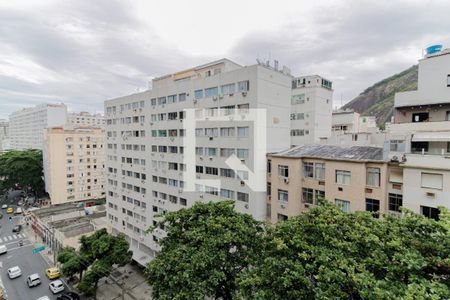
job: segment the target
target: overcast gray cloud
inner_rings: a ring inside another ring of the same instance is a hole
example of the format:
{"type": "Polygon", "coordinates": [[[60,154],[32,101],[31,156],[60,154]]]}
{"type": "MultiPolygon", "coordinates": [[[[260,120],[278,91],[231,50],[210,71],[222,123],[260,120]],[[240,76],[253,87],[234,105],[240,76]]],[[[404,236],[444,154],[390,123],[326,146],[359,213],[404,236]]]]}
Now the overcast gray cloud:
{"type": "Polygon", "coordinates": [[[73,110],[103,111],[103,100],[132,93],[145,88],[150,78],[223,57],[228,57],[243,65],[253,64],[256,57],[277,59],[291,68],[294,75],[320,74],[335,82],[335,105],[348,101],[370,85],[385,77],[401,71],[416,63],[421,56],[421,50],[428,45],[439,42],[450,47],[450,4],[438,1],[321,1],[307,5],[299,1],[249,1],[244,4],[236,0],[227,1],[221,9],[210,1],[197,0],[186,2],[167,1],[158,5],[147,1],[47,1],[31,6],[20,1],[0,5],[0,118],[5,118],[11,112],[20,108],[45,102],[64,102],[73,110]]]}

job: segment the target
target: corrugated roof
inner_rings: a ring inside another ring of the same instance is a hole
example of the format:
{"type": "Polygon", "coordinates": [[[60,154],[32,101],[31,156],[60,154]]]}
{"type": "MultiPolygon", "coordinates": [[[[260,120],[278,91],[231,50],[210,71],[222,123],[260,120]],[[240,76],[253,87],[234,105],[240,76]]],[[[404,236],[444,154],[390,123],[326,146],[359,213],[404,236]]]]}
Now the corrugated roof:
{"type": "Polygon", "coordinates": [[[329,159],[344,160],[367,161],[388,161],[383,158],[383,148],[379,147],[361,146],[353,146],[349,147],[329,145],[303,145],[301,146],[294,147],[288,150],[276,153],[271,155],[275,156],[290,157],[295,157],[302,158],[300,157],[318,158],[329,159]]]}

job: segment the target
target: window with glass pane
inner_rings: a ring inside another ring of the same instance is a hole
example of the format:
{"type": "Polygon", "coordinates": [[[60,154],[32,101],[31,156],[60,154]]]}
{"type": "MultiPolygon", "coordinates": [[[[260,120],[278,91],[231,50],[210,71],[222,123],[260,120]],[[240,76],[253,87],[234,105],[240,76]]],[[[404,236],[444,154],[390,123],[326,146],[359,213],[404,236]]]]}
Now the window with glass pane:
{"type": "Polygon", "coordinates": [[[179,102],[183,102],[186,101],[186,93],[182,93],[178,95],[179,102]]]}
{"type": "Polygon", "coordinates": [[[267,173],[271,173],[271,160],[267,160],[267,164],[266,169],[267,169],[267,173]]]}
{"type": "Polygon", "coordinates": [[[267,182],[266,187],[266,192],[269,197],[271,194],[271,183],[269,182],[267,182]]]}
{"type": "Polygon", "coordinates": [[[325,191],[319,190],[315,190],[315,202],[316,204],[320,201],[318,200],[324,200],[325,198],[325,191]]]}
{"type": "Polygon", "coordinates": [[[211,156],[216,156],[217,154],[217,148],[205,148],[206,150],[206,155],[211,156]]]}
{"type": "Polygon", "coordinates": [[[313,178],[314,174],[314,164],[310,162],[304,162],[303,165],[303,169],[304,177],[308,177],[313,178]]]}
{"type": "MultiPolygon", "coordinates": [[[[380,208],[380,202],[379,200],[366,198],[366,211],[375,212],[379,212],[380,208]]],[[[380,215],[376,214],[375,217],[377,217],[380,215]]]]}
{"type": "Polygon", "coordinates": [[[319,180],[325,180],[325,164],[323,163],[316,163],[315,166],[315,178],[319,180]]]}
{"type": "Polygon", "coordinates": [[[379,187],[380,185],[380,168],[367,168],[367,173],[366,184],[369,186],[379,187]]]}
{"type": "Polygon", "coordinates": [[[234,152],[235,152],[233,148],[221,148],[220,151],[220,156],[223,157],[228,157],[234,154],[234,152]]]}
{"type": "Polygon", "coordinates": [[[168,104],[175,103],[176,103],[176,99],[177,95],[171,95],[167,97],[167,102],[168,104]]]}
{"type": "Polygon", "coordinates": [[[238,170],[236,172],[237,177],[241,180],[248,180],[248,171],[238,170]]]}
{"type": "Polygon", "coordinates": [[[221,88],[221,93],[226,95],[231,94],[233,94],[235,91],[235,85],[233,82],[232,84],[222,85],[221,88]]]}
{"type": "Polygon", "coordinates": [[[203,90],[197,90],[193,93],[195,94],[195,99],[199,99],[203,98],[203,90]]]}
{"type": "Polygon", "coordinates": [[[196,128],[195,133],[196,136],[204,136],[204,129],[202,128],[196,128]]]}
{"type": "Polygon", "coordinates": [[[336,183],[341,184],[350,184],[351,182],[351,173],[350,171],[340,170],[336,170],[336,183]]]}
{"type": "Polygon", "coordinates": [[[399,152],[404,152],[405,150],[405,141],[403,140],[390,140],[390,151],[399,152]]]}
{"type": "Polygon", "coordinates": [[[391,211],[395,211],[400,212],[400,208],[403,206],[402,201],[402,195],[400,194],[389,193],[389,210],[391,211]]]}
{"type": "Polygon", "coordinates": [[[196,147],[195,151],[196,149],[196,155],[203,155],[203,149],[205,148],[201,147],[196,147]]]}
{"type": "Polygon", "coordinates": [[[217,96],[218,94],[218,87],[211,87],[213,88],[209,88],[205,89],[205,97],[210,97],[217,96]]]}
{"type": "Polygon", "coordinates": [[[225,177],[232,178],[236,177],[235,176],[234,170],[230,169],[222,168],[220,170],[220,176],[225,177]]]}
{"type": "Polygon", "coordinates": [[[246,202],[248,203],[249,199],[249,195],[247,193],[237,192],[237,200],[241,201],[246,202]]]}
{"type": "Polygon", "coordinates": [[[303,191],[302,196],[303,194],[302,200],[304,203],[313,204],[314,204],[314,190],[309,188],[303,188],[303,191]]]}
{"type": "Polygon", "coordinates": [[[230,137],[234,136],[234,132],[235,128],[233,127],[228,127],[226,128],[220,128],[220,135],[223,137],[230,137]]]}
{"type": "Polygon", "coordinates": [[[420,206],[422,215],[427,216],[425,217],[431,218],[437,220],[439,220],[439,216],[440,212],[439,209],[432,207],[424,206],[420,206]]]}
{"type": "Polygon", "coordinates": [[[284,165],[279,165],[278,168],[278,175],[282,177],[289,177],[289,170],[288,166],[284,165]]]}
{"type": "Polygon", "coordinates": [[[239,159],[247,159],[249,155],[249,153],[248,149],[237,149],[237,154],[236,154],[239,159]]]}
{"type": "Polygon", "coordinates": [[[159,97],[158,99],[158,103],[159,105],[166,104],[166,97],[159,97]]]}
{"type": "Polygon", "coordinates": [[[342,211],[347,213],[350,212],[350,201],[343,200],[339,199],[335,199],[335,203],[342,211]]]}
{"type": "Polygon", "coordinates": [[[221,189],[220,192],[220,196],[227,199],[235,199],[234,192],[234,191],[226,189],[221,189]]]}
{"type": "Polygon", "coordinates": [[[246,81],[242,81],[238,82],[238,91],[241,92],[245,92],[249,90],[249,82],[247,79],[246,81]]]}
{"type": "Polygon", "coordinates": [[[211,137],[217,137],[218,135],[218,128],[205,128],[205,132],[206,136],[211,137]]]}
{"type": "Polygon", "coordinates": [[[237,127],[237,131],[238,137],[248,137],[249,131],[249,127],[237,127]]]}
{"type": "Polygon", "coordinates": [[[279,201],[288,202],[288,191],[284,190],[280,190],[279,188],[278,193],[278,199],[279,201]]]}

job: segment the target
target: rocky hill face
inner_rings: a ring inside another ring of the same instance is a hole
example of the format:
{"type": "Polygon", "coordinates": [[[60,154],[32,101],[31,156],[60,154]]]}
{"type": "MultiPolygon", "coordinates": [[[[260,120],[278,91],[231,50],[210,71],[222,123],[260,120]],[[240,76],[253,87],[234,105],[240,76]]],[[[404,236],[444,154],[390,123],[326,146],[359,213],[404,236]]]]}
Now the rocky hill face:
{"type": "Polygon", "coordinates": [[[418,67],[419,66],[415,65],[400,73],[387,78],[379,82],[368,88],[355,98],[342,107],[344,109],[352,109],[362,115],[369,116],[376,116],[377,124],[383,124],[387,121],[390,121],[393,113],[394,97],[395,93],[405,91],[413,90],[417,89],[418,67]]]}

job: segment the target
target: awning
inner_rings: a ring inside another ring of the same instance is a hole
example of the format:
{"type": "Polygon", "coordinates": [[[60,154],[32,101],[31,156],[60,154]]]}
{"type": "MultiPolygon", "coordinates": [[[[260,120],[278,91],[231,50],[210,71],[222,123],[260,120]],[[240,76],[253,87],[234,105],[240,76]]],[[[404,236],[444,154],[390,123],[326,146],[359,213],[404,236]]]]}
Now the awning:
{"type": "Polygon", "coordinates": [[[412,141],[415,142],[450,142],[450,131],[442,131],[440,132],[418,132],[413,134],[412,141]]]}

